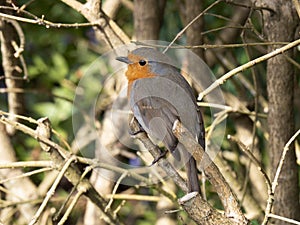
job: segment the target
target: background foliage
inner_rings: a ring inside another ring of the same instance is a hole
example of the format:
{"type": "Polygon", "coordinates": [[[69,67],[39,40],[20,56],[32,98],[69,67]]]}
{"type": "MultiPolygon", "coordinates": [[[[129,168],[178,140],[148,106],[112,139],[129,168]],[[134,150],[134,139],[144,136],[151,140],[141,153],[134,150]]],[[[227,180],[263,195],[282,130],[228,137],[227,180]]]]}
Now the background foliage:
{"type": "MultiPolygon", "coordinates": [[[[63,139],[73,147],[74,136],[72,125],[72,105],[76,87],[87,69],[96,59],[107,51],[107,45],[99,39],[93,26],[64,27],[56,28],[50,26],[19,22],[25,36],[25,48],[22,54],[28,69],[28,78],[23,84],[24,108],[21,114],[29,118],[37,119],[43,117],[49,117],[53,129],[61,136],[53,140],[63,146],[63,139]]],[[[205,46],[202,46],[204,59],[218,78],[234,68],[269,52],[274,43],[270,43],[264,31],[263,9],[256,7],[248,1],[242,2],[222,1],[203,15],[204,28],[201,32],[205,46]],[[246,4],[248,7],[246,19],[242,22],[233,19],[246,4]],[[221,40],[232,32],[238,32],[232,40],[221,40]],[[222,44],[233,44],[226,46],[222,44]]],[[[226,99],[226,104],[231,107],[227,114],[227,124],[226,133],[235,136],[249,147],[267,172],[271,176],[273,170],[268,149],[268,127],[267,115],[268,109],[267,74],[267,62],[263,62],[242,72],[226,81],[221,87],[226,99]]],[[[227,163],[228,168],[234,172],[235,179],[241,186],[243,196],[238,198],[243,208],[244,197],[251,196],[257,207],[253,213],[244,209],[246,215],[254,224],[258,224],[262,221],[264,208],[266,204],[267,191],[263,178],[255,181],[255,177],[261,176],[255,166],[251,167],[248,158],[242,153],[239,145],[235,142],[225,139],[222,145],[223,158],[227,163]]],[[[15,4],[19,7],[27,3],[25,10],[35,16],[56,23],[74,24],[85,23],[87,19],[62,1],[43,1],[20,1],[15,4]]],[[[156,201],[145,201],[129,200],[125,202],[121,200],[115,200],[112,209],[121,208],[117,217],[126,224],[136,224],[140,225],[155,224],[159,218],[156,201]]],[[[171,41],[186,24],[185,19],[185,14],[181,12],[184,1],[167,0],[159,36],[160,40],[171,41]]],[[[34,161],[49,160],[49,156],[41,150],[39,142],[22,132],[18,131],[9,137],[16,154],[17,161],[34,161]]],[[[134,25],[134,12],[126,4],[133,6],[133,1],[120,1],[117,12],[113,19],[129,37],[137,37],[134,25]]],[[[299,93],[299,57],[298,48],[293,50],[293,57],[286,56],[288,61],[293,64],[294,74],[294,104],[289,106],[294,110],[294,126],[296,131],[300,127],[299,113],[300,108],[299,93]]],[[[59,209],[72,189],[72,185],[67,180],[63,178],[48,206],[49,218],[43,224],[51,224],[51,209],[59,209]]],[[[8,209],[11,214],[1,215],[0,220],[5,224],[26,224],[17,211],[17,205],[6,207],[6,192],[2,190],[0,208],[8,209]]],[[[87,202],[86,198],[81,198],[73,210],[65,224],[88,224],[84,219],[85,209],[87,202]]],[[[161,196],[156,188],[126,187],[120,186],[117,193],[138,194],[148,196],[161,196]]],[[[195,224],[183,210],[178,213],[167,215],[174,221],[168,224],[195,224]]],[[[0,84],[1,91],[0,100],[1,110],[8,113],[7,88],[3,75],[0,84]]],[[[216,208],[223,209],[214,189],[211,185],[206,183],[208,202],[216,208]]],[[[30,180],[37,186],[41,185],[49,172],[45,172],[30,176],[30,180]]],[[[99,125],[103,125],[106,111],[110,110],[110,104],[103,104],[99,110],[99,125]]],[[[187,37],[184,33],[175,43],[187,46],[187,37]]],[[[299,146],[296,142],[297,164],[297,171],[299,175],[299,146]]],[[[205,121],[210,121],[209,109],[203,109],[205,121]]],[[[203,1],[203,9],[208,7],[216,1],[203,1]]],[[[290,41],[278,40],[277,48],[290,41]]],[[[24,120],[23,123],[35,129],[34,125],[24,120]]],[[[175,192],[179,197],[184,194],[176,188],[175,192]]],[[[33,171],[32,167],[26,167],[23,172],[33,171]]],[[[42,201],[45,192],[36,198],[42,201]]],[[[1,181],[1,188],[5,188],[5,182],[1,181]]],[[[2,1],[2,11],[6,2],[2,1]]],[[[210,124],[206,124],[208,131],[210,124]]],[[[81,165],[82,172],[85,165],[81,165]]]]}

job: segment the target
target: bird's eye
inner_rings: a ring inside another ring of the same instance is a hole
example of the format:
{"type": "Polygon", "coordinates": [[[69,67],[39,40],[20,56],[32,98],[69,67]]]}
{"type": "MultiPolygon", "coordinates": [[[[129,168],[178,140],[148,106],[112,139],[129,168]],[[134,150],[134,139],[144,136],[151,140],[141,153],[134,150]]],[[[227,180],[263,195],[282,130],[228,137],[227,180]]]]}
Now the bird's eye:
{"type": "Polygon", "coordinates": [[[139,63],[139,65],[143,66],[146,65],[147,62],[144,60],[140,60],[139,63]]]}

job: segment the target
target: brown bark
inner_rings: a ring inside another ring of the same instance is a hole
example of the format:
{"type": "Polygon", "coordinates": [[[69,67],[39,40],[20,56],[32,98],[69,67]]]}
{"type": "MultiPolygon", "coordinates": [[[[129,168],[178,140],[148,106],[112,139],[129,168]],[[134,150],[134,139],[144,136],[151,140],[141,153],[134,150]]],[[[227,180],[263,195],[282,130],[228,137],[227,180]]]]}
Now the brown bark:
{"type": "Polygon", "coordinates": [[[164,0],[135,0],[134,3],[134,20],[135,38],[138,40],[158,40],[159,38],[159,32],[162,22],[164,9],[166,1],[164,0]]]}
{"type": "MultiPolygon", "coordinates": [[[[207,225],[215,225],[213,224],[224,225],[247,224],[247,222],[243,216],[244,215],[239,215],[233,214],[231,218],[226,217],[224,214],[220,213],[215,209],[196,192],[191,192],[189,197],[188,194],[178,200],[179,203],[188,214],[190,218],[196,222],[196,224],[207,225]],[[192,197],[192,195],[196,193],[196,195],[192,197]],[[240,221],[240,216],[242,217],[240,221]]],[[[183,179],[166,159],[161,158],[157,163],[172,179],[183,191],[187,193],[188,189],[187,185],[183,179]]],[[[161,152],[159,148],[151,142],[146,133],[140,132],[136,136],[144,145],[148,151],[152,154],[154,158],[160,155],[161,152]]],[[[200,149],[202,147],[197,143],[192,144],[198,145],[200,149]]],[[[139,125],[135,124],[134,126],[136,127],[139,125]]],[[[189,140],[193,140],[193,138],[189,138],[189,140]]]]}
{"type": "MultiPolygon", "coordinates": [[[[19,43],[20,38],[16,30],[17,25],[19,29],[21,29],[16,21],[12,21],[0,20],[0,38],[1,44],[2,64],[4,72],[5,78],[5,83],[9,91],[7,97],[8,95],[8,104],[9,112],[13,114],[22,114],[24,110],[24,102],[23,95],[15,92],[12,90],[23,87],[23,73],[21,64],[19,58],[14,55],[16,51],[11,43],[19,43]]],[[[15,129],[7,125],[6,129],[9,134],[14,134],[15,129]]],[[[5,5],[5,1],[1,0],[1,5],[5,5]]],[[[9,117],[15,120],[17,119],[12,115],[9,117]]]]}
{"type": "Polygon", "coordinates": [[[77,11],[85,17],[88,21],[93,23],[98,22],[99,25],[94,27],[96,35],[96,38],[100,41],[105,41],[105,47],[113,48],[122,44],[126,44],[130,41],[126,34],[121,29],[118,25],[101,10],[101,0],[90,0],[87,4],[83,4],[78,1],[72,0],[60,0],[77,11]]]}
{"type": "MultiPolygon", "coordinates": [[[[284,146],[294,133],[294,118],[293,103],[294,67],[286,59],[283,55],[278,55],[267,62],[267,88],[269,103],[268,123],[269,135],[269,154],[271,161],[271,172],[273,177],[279,162],[284,146]]],[[[294,147],[292,144],[289,151],[286,156],[279,180],[277,188],[275,192],[273,213],[290,218],[300,220],[300,213],[298,179],[298,173],[294,147]]],[[[274,1],[262,0],[260,4],[269,8],[274,11],[263,11],[264,29],[268,41],[292,41],[295,33],[298,20],[297,15],[291,0],[278,0],[274,1]]],[[[274,224],[289,224],[275,219],[274,224]]],[[[284,53],[289,57],[293,57],[292,51],[284,53]]],[[[268,50],[273,51],[275,47],[270,46],[268,50]]]]}
{"type": "MultiPolygon", "coordinates": [[[[202,45],[203,43],[203,37],[201,33],[203,31],[204,27],[204,17],[201,17],[196,21],[188,28],[186,32],[187,38],[187,45],[202,45]]],[[[187,24],[191,21],[198,15],[202,12],[202,8],[203,1],[201,0],[186,0],[185,3],[185,24],[187,24]]],[[[193,49],[193,52],[203,59],[204,55],[204,51],[201,47],[197,49],[193,49]]]]}

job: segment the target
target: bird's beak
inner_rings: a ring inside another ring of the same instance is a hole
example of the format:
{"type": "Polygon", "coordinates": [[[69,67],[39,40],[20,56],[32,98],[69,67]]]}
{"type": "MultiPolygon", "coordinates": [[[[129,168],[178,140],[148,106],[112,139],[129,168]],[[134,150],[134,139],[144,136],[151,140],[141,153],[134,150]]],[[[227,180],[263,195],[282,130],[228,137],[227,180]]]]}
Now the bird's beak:
{"type": "Polygon", "coordinates": [[[127,64],[131,64],[132,62],[127,58],[129,57],[117,57],[116,60],[123,62],[127,64]]]}

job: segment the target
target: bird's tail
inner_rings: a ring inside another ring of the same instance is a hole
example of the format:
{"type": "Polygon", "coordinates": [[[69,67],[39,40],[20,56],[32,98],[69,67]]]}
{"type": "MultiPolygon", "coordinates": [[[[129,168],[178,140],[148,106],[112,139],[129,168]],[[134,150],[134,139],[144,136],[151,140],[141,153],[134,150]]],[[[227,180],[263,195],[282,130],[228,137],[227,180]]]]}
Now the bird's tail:
{"type": "Polygon", "coordinates": [[[186,169],[188,181],[188,184],[189,192],[196,192],[200,193],[200,188],[198,176],[198,173],[196,161],[187,151],[187,154],[189,154],[189,158],[186,164],[186,169]]]}
{"type": "Polygon", "coordinates": [[[200,185],[198,177],[198,173],[196,160],[193,157],[185,148],[181,143],[178,143],[176,150],[173,152],[172,153],[176,160],[177,160],[185,164],[186,171],[187,175],[187,180],[189,191],[190,192],[196,192],[200,193],[200,185]]]}

